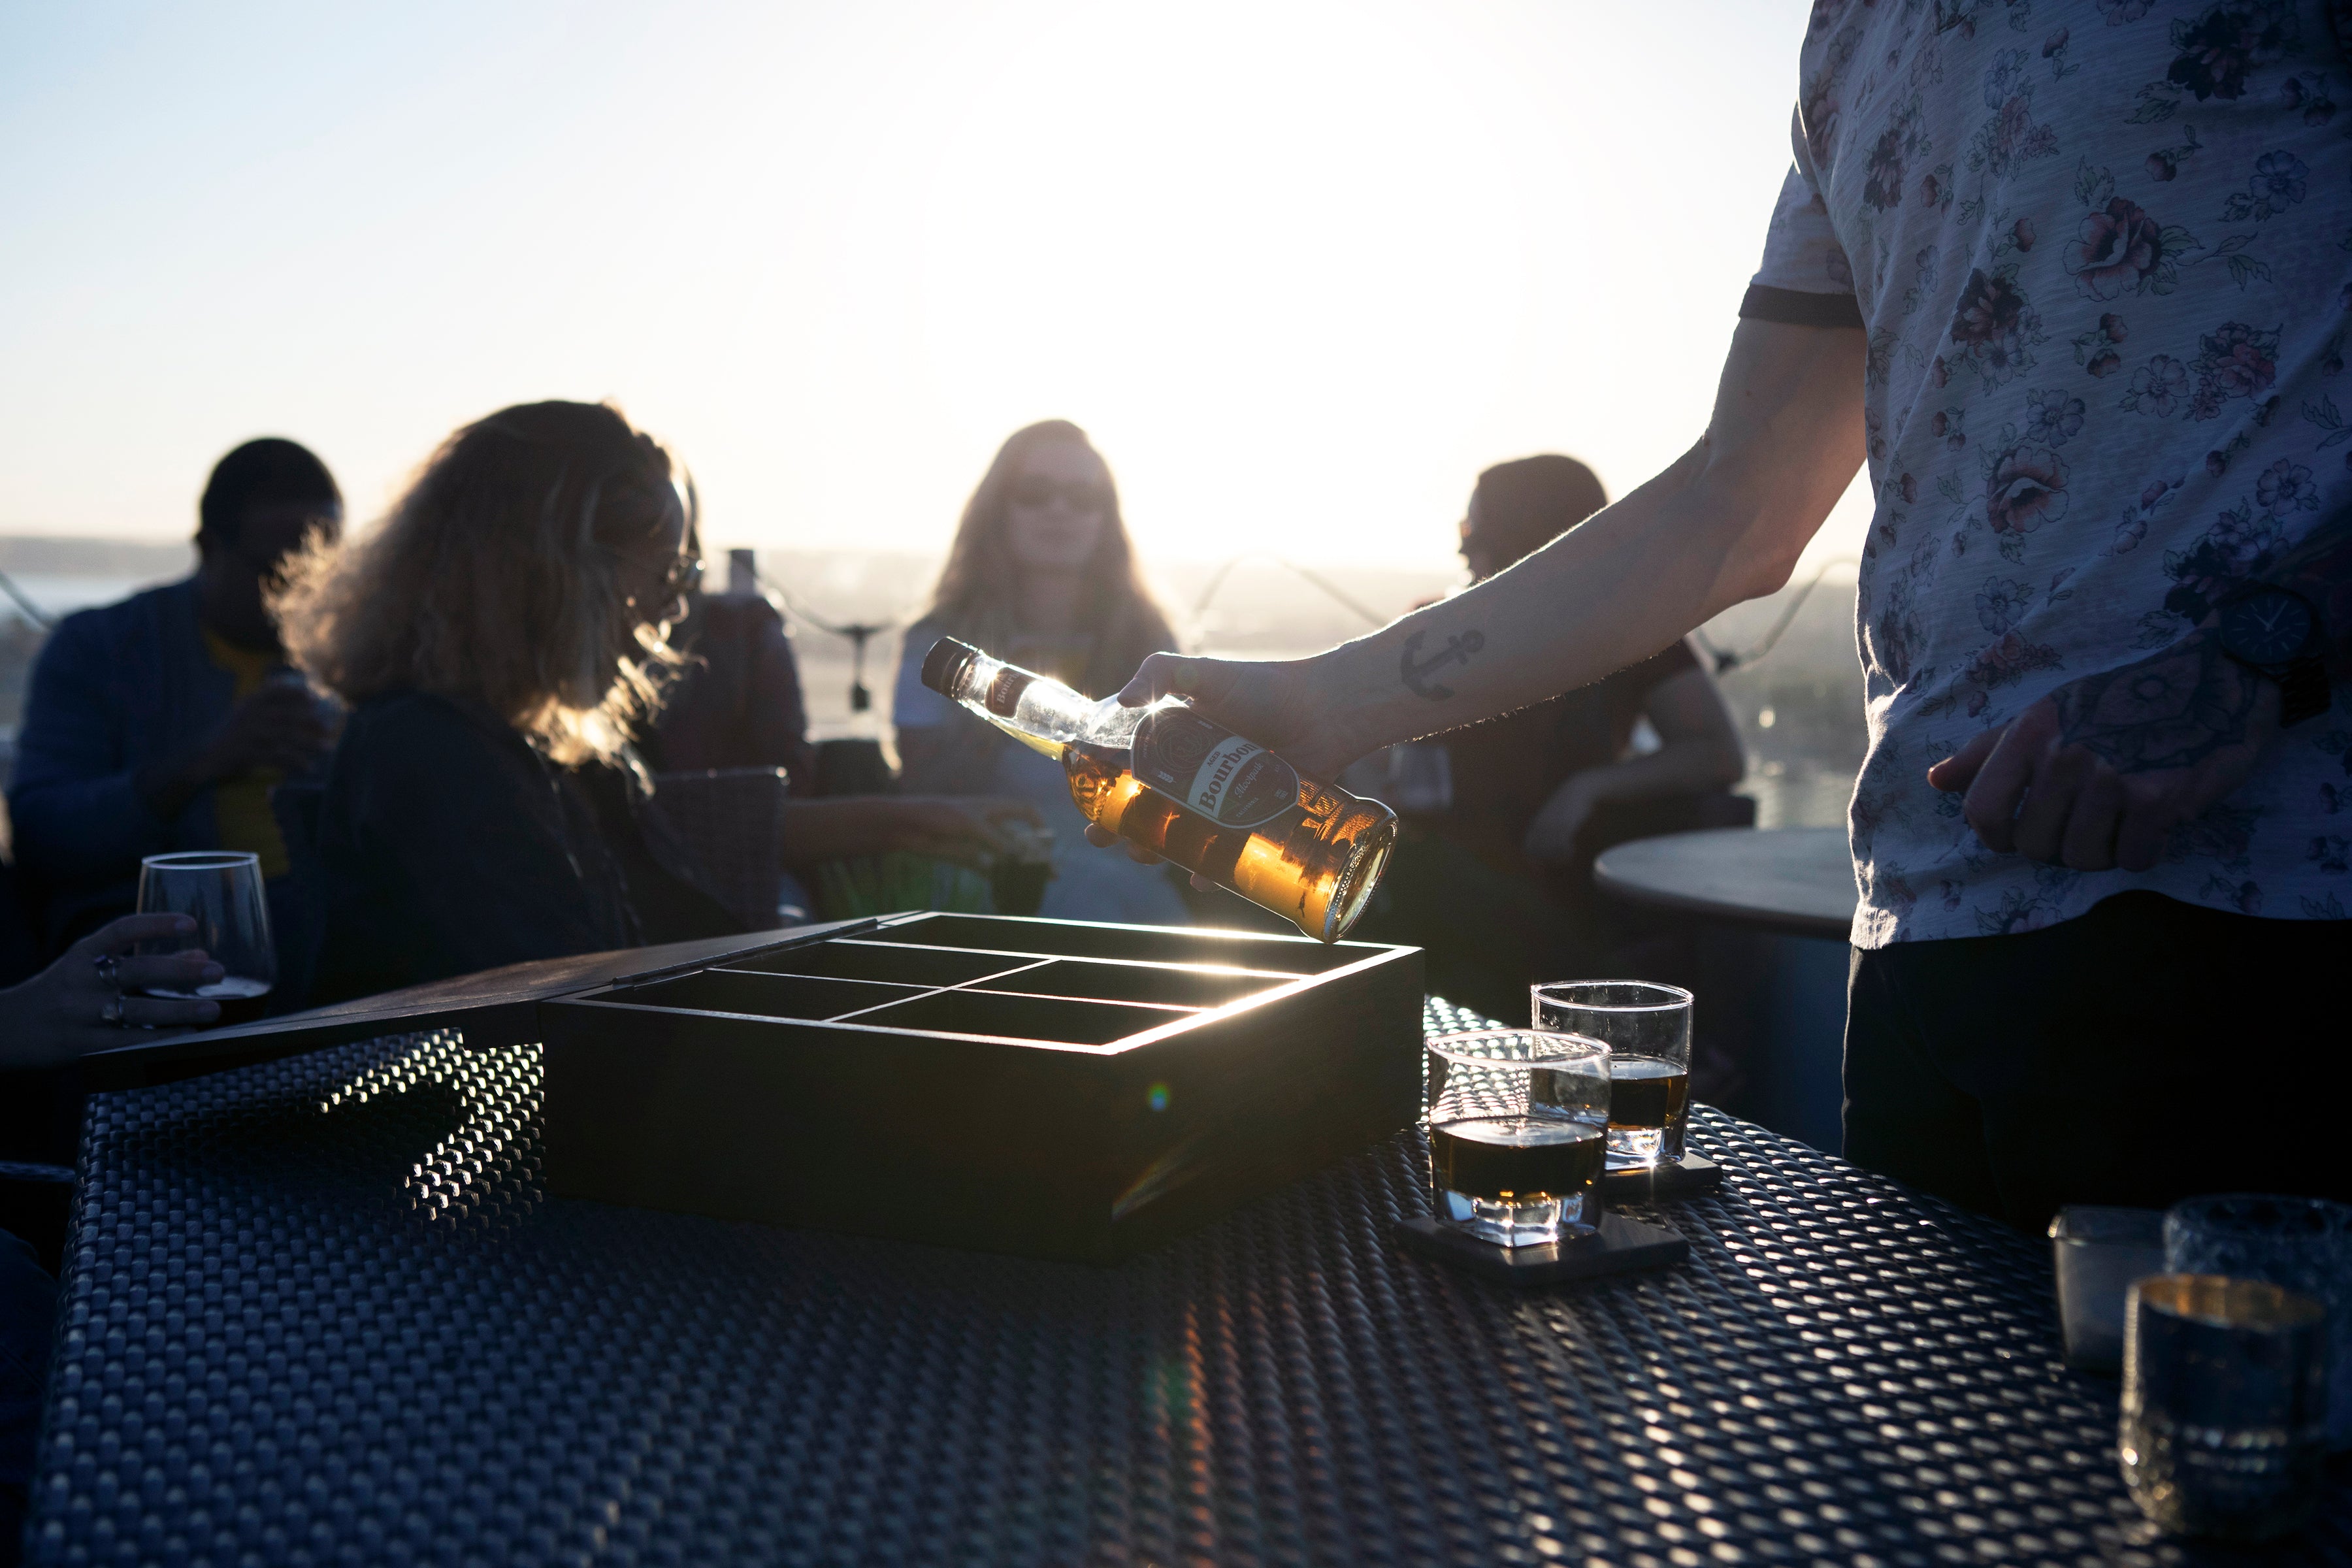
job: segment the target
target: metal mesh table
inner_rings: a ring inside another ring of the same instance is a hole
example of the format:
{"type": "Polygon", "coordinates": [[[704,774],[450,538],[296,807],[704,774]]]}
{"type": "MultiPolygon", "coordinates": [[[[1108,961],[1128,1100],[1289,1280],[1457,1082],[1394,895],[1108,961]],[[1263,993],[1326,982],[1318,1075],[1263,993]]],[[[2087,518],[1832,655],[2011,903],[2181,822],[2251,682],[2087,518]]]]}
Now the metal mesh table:
{"type": "MultiPolygon", "coordinates": [[[[547,1200],[536,1182],[536,1049],[467,1050],[449,1034],[389,1037],[94,1100],[29,1552],[39,1563],[2066,1563],[2194,1561],[2142,1535],[2114,1467],[2114,1388],[2059,1364],[2045,1247],[1713,1111],[1696,1114],[1696,1142],[1730,1172],[1719,1194],[1643,1212],[1689,1238],[1687,1265],[1581,1288],[1520,1294],[1396,1249],[1391,1221],[1424,1207],[1420,1135],[1408,1132],[1154,1255],[1108,1271],[547,1200]]],[[[2352,1549],[2352,1508],[2339,1486],[2326,1518],[2276,1562],[2342,1561],[2352,1549]]],[[[1433,1028],[1471,1021],[1433,1002],[1433,1028]]]]}

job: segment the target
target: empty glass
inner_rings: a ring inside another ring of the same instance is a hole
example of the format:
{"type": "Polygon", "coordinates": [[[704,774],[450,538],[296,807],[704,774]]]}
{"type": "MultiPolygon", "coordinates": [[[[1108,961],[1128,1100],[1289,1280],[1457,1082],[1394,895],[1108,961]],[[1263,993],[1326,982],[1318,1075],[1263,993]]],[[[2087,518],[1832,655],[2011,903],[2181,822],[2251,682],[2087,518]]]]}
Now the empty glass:
{"type": "Polygon", "coordinates": [[[1612,1169],[1643,1168],[1682,1160],[1688,1115],[1693,994],[1672,985],[1637,981],[1585,981],[1531,986],[1535,1027],[1577,1035],[1604,1042],[1611,1055],[1612,1110],[1607,1161],[1612,1169]]]}
{"type": "Polygon", "coordinates": [[[269,993],[276,980],[275,951],[257,856],[250,852],[201,851],[149,856],[142,859],[138,892],[139,913],[179,912],[194,918],[196,929],[185,937],[155,939],[138,945],[141,954],[162,954],[201,948],[225,970],[220,980],[188,991],[156,991],[154,994],[226,1000],[258,998],[269,993]]]}
{"type": "Polygon", "coordinates": [[[1433,1207],[1442,1220],[1475,1237],[1507,1247],[1547,1245],[1590,1232],[1597,1226],[1610,1115],[1611,1065],[1608,1048],[1594,1040],[1536,1030],[1496,1028],[1439,1037],[1427,1041],[1425,1058],[1433,1207]]]}
{"type": "Polygon", "coordinates": [[[2265,1540],[2292,1531],[2307,1517],[2322,1488],[2326,1394],[2324,1311],[2316,1300],[2261,1281],[2166,1273],[2137,1281],[2129,1288],[2117,1452],[2126,1485],[2142,1512],[2164,1531],[2244,1541],[2265,1540]]]}
{"type": "Polygon", "coordinates": [[[2327,1413],[2328,1441],[2336,1448],[2352,1446],[2352,1205],[2315,1198],[2260,1194],[2218,1194],[2185,1200],[2167,1212],[2162,1231],[2167,1272],[2219,1275],[2263,1281],[2315,1298],[2326,1310],[2333,1366],[2327,1413]]]}
{"type": "Polygon", "coordinates": [[[2137,1279],[2165,1271],[2161,1210],[2095,1205],[2066,1205],[2048,1226],[2067,1363],[2083,1370],[2113,1373],[2121,1365],[2128,1286],[2137,1279]]]}

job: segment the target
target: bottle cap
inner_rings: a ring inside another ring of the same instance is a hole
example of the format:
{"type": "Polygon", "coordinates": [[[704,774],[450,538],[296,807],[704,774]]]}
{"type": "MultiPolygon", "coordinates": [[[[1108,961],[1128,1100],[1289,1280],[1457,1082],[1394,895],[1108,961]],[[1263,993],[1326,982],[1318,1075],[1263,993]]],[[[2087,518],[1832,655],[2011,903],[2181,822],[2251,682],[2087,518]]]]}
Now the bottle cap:
{"type": "Polygon", "coordinates": [[[979,657],[979,649],[951,637],[940,637],[925,656],[919,677],[924,686],[943,695],[952,696],[957,678],[969,659],[979,657]]]}

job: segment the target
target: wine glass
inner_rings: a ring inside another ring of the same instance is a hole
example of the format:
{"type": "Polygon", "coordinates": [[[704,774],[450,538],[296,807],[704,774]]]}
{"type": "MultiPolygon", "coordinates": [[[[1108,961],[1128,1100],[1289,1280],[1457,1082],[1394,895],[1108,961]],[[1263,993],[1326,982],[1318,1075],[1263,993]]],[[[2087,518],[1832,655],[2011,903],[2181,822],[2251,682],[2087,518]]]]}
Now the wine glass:
{"type": "Polygon", "coordinates": [[[190,949],[204,950],[224,971],[221,979],[186,990],[152,989],[155,995],[229,1001],[260,998],[271,990],[277,978],[274,945],[257,856],[247,851],[192,851],[151,856],[142,858],[137,905],[140,913],[181,913],[193,917],[196,929],[185,936],[153,939],[138,944],[142,955],[166,954],[190,949]]]}

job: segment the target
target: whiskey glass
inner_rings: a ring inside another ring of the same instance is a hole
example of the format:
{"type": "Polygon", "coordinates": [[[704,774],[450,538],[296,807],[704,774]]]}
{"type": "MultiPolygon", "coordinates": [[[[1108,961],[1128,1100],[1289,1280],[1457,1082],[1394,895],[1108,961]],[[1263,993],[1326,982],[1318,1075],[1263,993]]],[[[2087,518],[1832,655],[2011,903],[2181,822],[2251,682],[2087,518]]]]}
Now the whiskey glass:
{"type": "Polygon", "coordinates": [[[1642,981],[1606,980],[1553,983],[1531,986],[1532,1020],[1537,1029],[1573,1034],[1605,1043],[1611,1056],[1612,1110],[1607,1160],[1611,1169],[1642,1169],[1679,1163],[1684,1153],[1688,1116],[1693,995],[1680,987],[1642,981]]]}
{"type": "Polygon", "coordinates": [[[2332,1365],[2327,1418],[2329,1446],[2338,1451],[2352,1446],[2352,1205],[2319,1198],[2284,1194],[2223,1194],[2190,1198],[2174,1205],[2164,1216],[2162,1234],[2164,1266],[2168,1272],[2222,1276],[2263,1281],[2316,1299],[2326,1310],[2332,1365]]]}
{"type": "Polygon", "coordinates": [[[2308,1517],[2322,1489],[2326,1443],[2326,1342],[2324,1309],[2315,1299],[2261,1281],[2173,1272],[2140,1279],[2129,1287],[2117,1451],[2126,1486],[2140,1510],[2162,1531],[2244,1542],[2265,1541],[2294,1531],[2308,1517]]]}
{"type": "Polygon", "coordinates": [[[1560,1033],[1528,1029],[1491,1028],[1433,1037],[1425,1046],[1427,1125],[1431,1149],[1431,1194],[1433,1211],[1443,1223],[1488,1242],[1508,1247],[1553,1244],[1593,1232],[1598,1223],[1610,1118],[1611,1054],[1601,1042],[1560,1033]]]}

